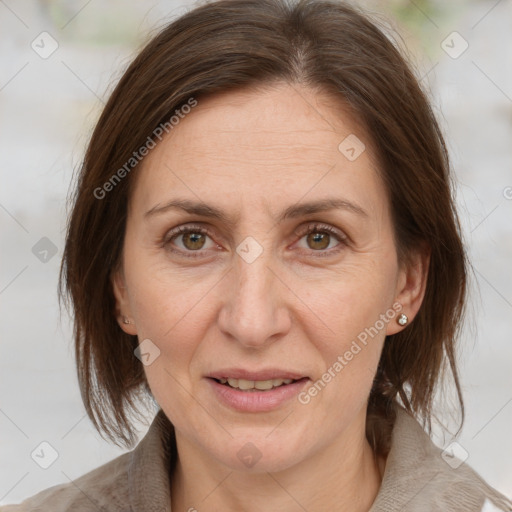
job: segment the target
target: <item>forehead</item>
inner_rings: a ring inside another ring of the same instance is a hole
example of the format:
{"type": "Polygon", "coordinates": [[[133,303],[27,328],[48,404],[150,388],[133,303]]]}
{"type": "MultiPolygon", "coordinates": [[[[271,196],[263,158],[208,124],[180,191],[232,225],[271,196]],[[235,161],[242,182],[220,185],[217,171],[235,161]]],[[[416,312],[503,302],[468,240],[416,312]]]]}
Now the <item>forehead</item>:
{"type": "Polygon", "coordinates": [[[357,122],[349,115],[341,102],[332,96],[295,85],[280,84],[271,87],[231,91],[200,99],[197,104],[150,153],[138,168],[135,190],[132,199],[133,207],[148,208],[159,202],[170,199],[174,193],[210,203],[212,198],[235,205],[242,200],[256,203],[270,213],[302,198],[313,199],[338,191],[344,196],[359,196],[365,200],[370,210],[377,208],[385,195],[375,164],[368,137],[357,122]]]}

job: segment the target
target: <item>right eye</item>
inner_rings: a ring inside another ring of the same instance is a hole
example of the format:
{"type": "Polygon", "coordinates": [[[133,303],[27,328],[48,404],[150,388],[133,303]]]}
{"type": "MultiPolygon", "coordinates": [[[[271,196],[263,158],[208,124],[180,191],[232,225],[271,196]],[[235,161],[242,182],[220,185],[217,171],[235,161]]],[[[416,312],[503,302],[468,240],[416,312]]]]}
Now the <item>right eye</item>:
{"type": "Polygon", "coordinates": [[[210,249],[213,247],[218,247],[212,239],[209,231],[201,226],[185,225],[187,226],[180,226],[172,230],[166,235],[165,246],[170,248],[172,252],[178,253],[186,257],[198,257],[202,255],[202,251],[210,249]],[[200,253],[198,254],[191,254],[193,253],[200,253]]]}

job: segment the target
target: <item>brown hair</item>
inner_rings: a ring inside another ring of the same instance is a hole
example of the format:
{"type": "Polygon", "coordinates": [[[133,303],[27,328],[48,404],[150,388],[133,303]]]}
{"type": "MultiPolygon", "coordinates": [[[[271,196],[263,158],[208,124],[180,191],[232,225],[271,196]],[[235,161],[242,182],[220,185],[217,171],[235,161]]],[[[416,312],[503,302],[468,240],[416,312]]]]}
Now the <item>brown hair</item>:
{"type": "Polygon", "coordinates": [[[401,53],[368,16],[345,3],[320,0],[221,0],[199,6],[166,26],[146,45],[125,72],[110,97],[95,127],[80,172],[69,223],[59,285],[62,297],[67,291],[74,314],[74,330],[78,377],[85,408],[96,429],[115,443],[131,447],[136,439],[129,418],[138,412],[138,399],[149,391],[141,362],[134,356],[138,337],[125,334],[117,323],[111,275],[121,259],[128,201],[135,172],[125,167],[135,151],[154,138],[154,129],[167,121],[177,108],[194,98],[243,87],[255,87],[277,81],[299,84],[330,92],[340,98],[360,120],[374,149],[390,200],[399,258],[403,263],[411,252],[424,244],[430,249],[430,264],[425,297],[416,318],[406,329],[386,340],[368,406],[367,436],[375,452],[387,453],[390,433],[382,427],[393,423],[393,402],[399,397],[407,409],[423,419],[429,430],[434,395],[446,367],[452,370],[463,421],[464,409],[455,360],[455,339],[462,319],[466,290],[466,259],[451,191],[448,156],[440,129],[426,97],[401,53]],[[124,165],[125,173],[100,199],[98,192],[124,165]]]}

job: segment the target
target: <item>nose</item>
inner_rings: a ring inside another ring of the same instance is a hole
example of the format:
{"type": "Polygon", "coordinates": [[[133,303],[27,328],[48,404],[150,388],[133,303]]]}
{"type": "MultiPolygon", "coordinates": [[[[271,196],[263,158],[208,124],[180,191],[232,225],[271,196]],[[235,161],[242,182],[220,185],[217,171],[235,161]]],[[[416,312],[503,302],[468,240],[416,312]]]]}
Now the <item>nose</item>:
{"type": "Polygon", "coordinates": [[[225,297],[218,315],[218,324],[222,333],[231,339],[248,348],[262,348],[276,341],[289,332],[291,325],[291,316],[286,300],[286,288],[273,271],[271,262],[263,255],[249,264],[237,255],[234,266],[224,284],[225,288],[225,297]]]}

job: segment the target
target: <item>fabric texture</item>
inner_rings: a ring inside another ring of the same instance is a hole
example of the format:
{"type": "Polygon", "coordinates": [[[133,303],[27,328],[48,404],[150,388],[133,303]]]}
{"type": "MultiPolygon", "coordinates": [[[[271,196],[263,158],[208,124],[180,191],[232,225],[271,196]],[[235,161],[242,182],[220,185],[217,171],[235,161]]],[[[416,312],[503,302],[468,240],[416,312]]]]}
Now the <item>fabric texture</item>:
{"type": "MultiPolygon", "coordinates": [[[[451,465],[443,459],[441,450],[434,444],[418,422],[400,406],[396,405],[397,415],[381,487],[369,512],[475,512],[512,511],[512,502],[488,484],[464,462],[459,466],[449,458],[451,465]]],[[[169,475],[176,459],[176,446],[173,426],[161,409],[153,421],[147,433],[134,450],[120,456],[71,482],[46,489],[18,505],[0,506],[0,512],[158,512],[171,512],[171,507],[169,475]]]]}

